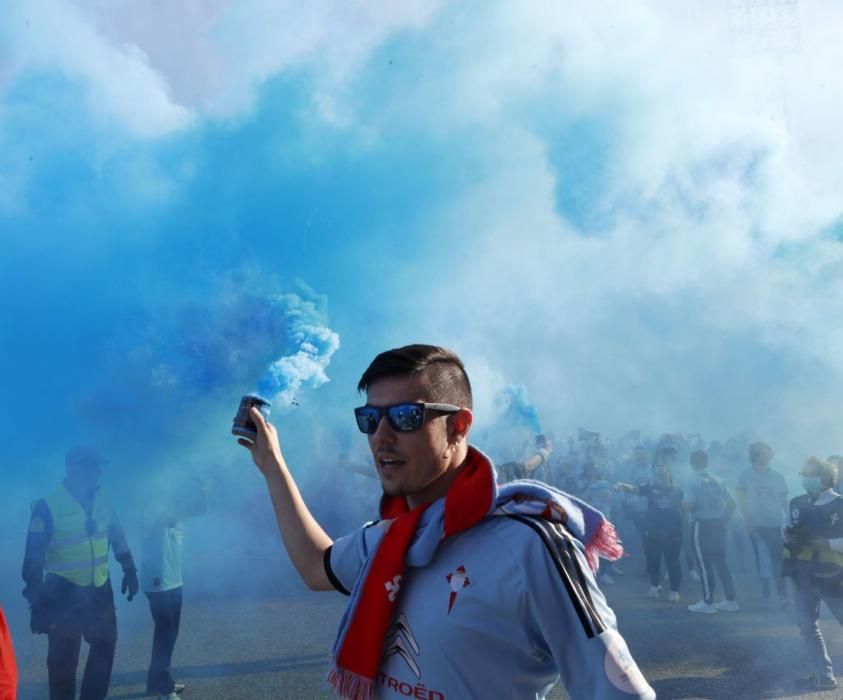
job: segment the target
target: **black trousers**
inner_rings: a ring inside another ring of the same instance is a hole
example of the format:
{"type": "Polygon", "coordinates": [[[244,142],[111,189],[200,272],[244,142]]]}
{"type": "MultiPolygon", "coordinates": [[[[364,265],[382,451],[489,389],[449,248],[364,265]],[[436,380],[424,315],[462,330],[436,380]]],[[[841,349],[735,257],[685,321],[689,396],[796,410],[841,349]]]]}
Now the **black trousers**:
{"type": "Polygon", "coordinates": [[[657,532],[653,533],[645,532],[644,541],[648,575],[652,586],[659,586],[661,577],[661,560],[664,559],[669,578],[671,592],[678,592],[681,582],[680,552],[682,543],[682,535],[681,530],[672,534],[657,532]]]}
{"type": "Polygon", "coordinates": [[[171,670],[173,652],[179,631],[182,602],[182,586],[168,591],[146,593],[154,623],[154,632],[151,659],[147,679],[147,692],[151,694],[173,692],[175,685],[171,670]]]}
{"type": "Polygon", "coordinates": [[[48,653],[47,660],[50,700],[74,700],[76,688],[76,674],[82,638],[90,645],[88,657],[82,681],[79,700],[104,700],[108,693],[117,638],[117,629],[113,595],[110,580],[100,587],[80,587],[54,576],[49,576],[44,583],[56,626],[48,633],[48,653]]]}
{"type": "Polygon", "coordinates": [[[706,603],[712,603],[716,585],[714,576],[715,572],[720,579],[724,589],[726,599],[732,601],[736,596],[732,578],[725,556],[725,522],[721,519],[695,520],[692,526],[692,543],[695,556],[699,567],[704,599],[706,603]]]}

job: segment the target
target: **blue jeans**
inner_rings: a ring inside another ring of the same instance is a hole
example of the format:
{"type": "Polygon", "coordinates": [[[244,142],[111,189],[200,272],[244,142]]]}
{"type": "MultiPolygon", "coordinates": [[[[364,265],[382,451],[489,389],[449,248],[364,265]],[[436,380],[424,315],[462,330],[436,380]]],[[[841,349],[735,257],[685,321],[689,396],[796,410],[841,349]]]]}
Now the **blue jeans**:
{"type": "Polygon", "coordinates": [[[797,623],[801,634],[806,644],[813,672],[829,678],[834,678],[833,667],[819,625],[820,603],[824,601],[834,617],[839,623],[843,624],[843,597],[832,597],[824,595],[815,578],[804,577],[796,580],[794,587],[794,600],[797,623]]]}

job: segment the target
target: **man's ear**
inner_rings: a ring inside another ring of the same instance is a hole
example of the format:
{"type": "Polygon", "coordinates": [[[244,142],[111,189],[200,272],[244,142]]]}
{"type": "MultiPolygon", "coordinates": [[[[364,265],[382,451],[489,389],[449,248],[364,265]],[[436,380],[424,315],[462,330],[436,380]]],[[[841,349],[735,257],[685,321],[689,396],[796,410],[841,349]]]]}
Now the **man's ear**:
{"type": "Polygon", "coordinates": [[[449,434],[450,442],[456,443],[463,439],[466,439],[473,421],[473,415],[470,409],[464,408],[450,416],[450,427],[449,434]]]}

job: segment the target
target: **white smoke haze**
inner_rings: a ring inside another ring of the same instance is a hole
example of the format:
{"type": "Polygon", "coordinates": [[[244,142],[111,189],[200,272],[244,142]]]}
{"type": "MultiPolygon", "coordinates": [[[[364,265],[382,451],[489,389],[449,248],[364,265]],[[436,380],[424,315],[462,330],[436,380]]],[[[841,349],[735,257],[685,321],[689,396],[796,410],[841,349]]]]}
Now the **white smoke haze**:
{"type": "MultiPolygon", "coordinates": [[[[213,0],[194,0],[179,3],[88,0],[29,0],[11,5],[6,32],[11,42],[9,69],[13,74],[55,70],[77,79],[90,96],[92,113],[116,122],[134,138],[156,138],[188,129],[200,118],[228,119],[243,116],[253,108],[262,83],[287,70],[315,69],[327,87],[342,84],[385,39],[399,32],[419,29],[435,12],[440,3],[415,1],[385,8],[362,2],[325,1],[313,3],[213,0]]],[[[323,95],[322,104],[329,105],[331,100],[323,95]]]]}
{"type": "Polygon", "coordinates": [[[524,339],[538,340],[518,381],[544,376],[549,389],[560,374],[565,414],[594,412],[588,423],[618,425],[622,413],[656,424],[703,425],[709,435],[752,423],[765,432],[794,439],[800,431],[828,448],[835,411],[823,414],[820,404],[832,405],[840,379],[839,331],[833,321],[840,314],[840,242],[827,233],[840,220],[843,204],[837,185],[841,175],[840,143],[828,115],[842,116],[843,100],[829,73],[829,55],[840,51],[827,31],[830,16],[839,17],[840,9],[814,2],[802,19],[802,52],[782,57],[742,54],[733,42],[725,12],[719,19],[711,6],[671,13],[668,2],[631,10],[597,4],[540,13],[509,5],[500,15],[487,12],[479,23],[464,22],[459,68],[415,85],[402,116],[425,114],[417,108],[428,101],[447,106],[434,114],[434,129],[463,123],[481,127],[488,143],[488,179],[461,192],[443,219],[441,238],[459,240],[460,283],[475,293],[453,326],[466,328],[479,345],[495,337],[495,364],[512,367],[524,339]],[[579,175],[555,169],[540,134],[511,124],[520,99],[538,90],[559,100],[561,124],[584,116],[606,119],[617,129],[606,178],[593,207],[610,213],[608,225],[584,233],[559,210],[556,193],[579,175]],[[743,382],[728,346],[744,338],[760,354],[779,354],[805,366],[806,376],[769,374],[749,379],[736,406],[734,386],[743,382]],[[643,307],[662,321],[649,328],[639,318],[643,307]],[[506,27],[510,50],[502,53],[494,40],[506,27]],[[762,380],[755,390],[764,405],[753,407],[751,385],[762,380]],[[813,372],[834,378],[821,389],[813,372]],[[559,59],[552,70],[548,55],[559,59]],[[710,372],[716,383],[702,380],[710,372]]]}
{"type": "Polygon", "coordinates": [[[10,72],[14,73],[58,71],[79,84],[86,93],[92,114],[102,120],[116,119],[132,135],[142,138],[159,137],[188,126],[192,119],[191,111],[171,100],[165,78],[152,67],[142,47],[129,43],[115,43],[101,33],[89,13],[75,3],[61,0],[37,0],[30,3],[14,3],[9,9],[4,37],[11,45],[10,72]]]}

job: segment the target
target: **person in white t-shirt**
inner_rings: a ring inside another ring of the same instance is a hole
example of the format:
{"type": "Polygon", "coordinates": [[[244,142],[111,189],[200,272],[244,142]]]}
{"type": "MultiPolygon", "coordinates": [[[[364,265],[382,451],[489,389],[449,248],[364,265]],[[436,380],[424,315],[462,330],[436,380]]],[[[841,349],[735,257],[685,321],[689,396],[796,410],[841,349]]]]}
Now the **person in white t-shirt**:
{"type": "Polygon", "coordinates": [[[784,477],[769,466],[774,454],[773,448],[763,442],[755,442],[749,446],[749,459],[752,465],[739,474],[736,487],[736,493],[756,557],[757,566],[762,586],[763,603],[773,607],[783,607],[790,604],[782,574],[784,547],[782,527],[787,516],[788,490],[784,477]],[[773,599],[771,589],[774,582],[779,599],[773,599]]]}
{"type": "Polygon", "coordinates": [[[183,488],[162,498],[158,497],[147,509],[144,524],[141,554],[140,575],[141,587],[148,600],[154,624],[154,632],[151,659],[147,677],[147,695],[158,695],[160,700],[178,700],[179,695],[184,689],[184,685],[175,682],[171,671],[172,657],[179,630],[182,604],[184,519],[207,512],[207,485],[201,482],[183,488]]]}

